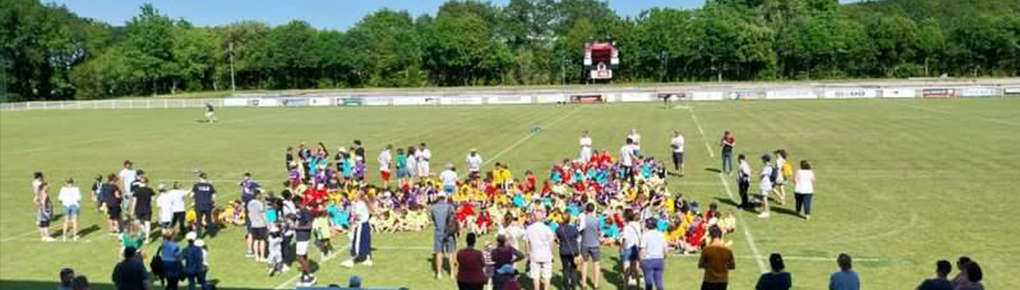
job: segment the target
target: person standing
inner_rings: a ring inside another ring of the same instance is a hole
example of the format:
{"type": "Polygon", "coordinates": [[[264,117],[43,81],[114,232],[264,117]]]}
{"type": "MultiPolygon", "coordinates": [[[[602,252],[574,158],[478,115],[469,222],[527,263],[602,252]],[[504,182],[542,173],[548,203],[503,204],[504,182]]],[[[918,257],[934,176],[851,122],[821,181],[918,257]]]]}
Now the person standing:
{"type": "MultiPolygon", "coordinates": [[[[513,267],[518,262],[526,258],[526,255],[515,248],[508,242],[508,237],[503,234],[497,234],[496,240],[497,242],[496,248],[491,250],[491,255],[493,262],[493,268],[498,269],[504,266],[508,266],[513,267]]],[[[501,285],[493,281],[493,285],[501,285]]]]}
{"type": "Polygon", "coordinates": [[[759,182],[762,201],[762,210],[758,217],[761,218],[766,218],[770,217],[769,198],[774,188],[773,188],[775,177],[778,173],[775,168],[771,163],[771,157],[766,154],[761,157],[763,165],[762,169],[760,173],[760,178],[759,182]]]}
{"type": "Polygon", "coordinates": [[[457,273],[456,278],[459,290],[483,290],[488,279],[484,270],[485,265],[485,261],[483,253],[475,248],[476,238],[476,233],[468,233],[466,236],[466,247],[460,250],[456,254],[457,273]]]}
{"type": "Polygon", "coordinates": [[[840,271],[833,273],[830,277],[829,290],[859,290],[860,288],[859,274],[852,270],[852,259],[847,253],[840,253],[837,259],[837,263],[840,269],[840,271]]]}
{"type": "Polygon", "coordinates": [[[295,249],[296,260],[299,264],[301,268],[301,275],[298,282],[298,286],[308,287],[314,285],[317,280],[315,276],[311,272],[310,264],[308,260],[307,250],[311,239],[312,223],[312,216],[307,206],[303,203],[298,202],[301,197],[295,196],[295,202],[298,206],[298,210],[296,216],[296,222],[294,227],[296,240],[295,249]]]}
{"type": "Polygon", "coordinates": [[[931,279],[924,280],[916,289],[919,290],[955,290],[952,284],[947,278],[952,269],[952,266],[950,262],[946,260],[939,260],[936,264],[936,277],[931,279]]]}
{"type": "Polygon", "coordinates": [[[363,141],[355,139],[357,140],[353,140],[354,150],[353,148],[353,153],[354,153],[356,157],[360,157],[361,160],[366,160],[367,162],[367,159],[365,159],[365,150],[363,146],[362,147],[362,142],[363,141]]]}
{"type": "Polygon", "coordinates": [[[406,151],[407,157],[406,165],[408,176],[413,182],[418,175],[418,163],[417,165],[418,155],[417,150],[415,146],[409,146],[406,151]]]}
{"type": "Polygon", "coordinates": [[[467,167],[469,172],[469,179],[474,180],[480,178],[480,174],[482,166],[484,163],[482,156],[477,152],[477,149],[471,149],[470,153],[466,158],[467,167]]]}
{"type": "Polygon", "coordinates": [[[403,185],[405,180],[410,176],[408,169],[408,157],[403,148],[398,148],[396,152],[395,167],[396,167],[397,175],[398,187],[403,185]]]}
{"type": "Polygon", "coordinates": [[[218,120],[217,115],[216,117],[215,108],[209,103],[205,103],[206,109],[205,115],[206,119],[206,122],[212,124],[217,122],[218,120]]]}
{"type": "Polygon", "coordinates": [[[744,154],[738,154],[738,164],[737,177],[738,191],[741,199],[740,208],[746,210],[751,210],[752,206],[749,200],[748,194],[750,183],[751,170],[749,165],[744,154]]]}
{"type": "Polygon", "coordinates": [[[63,235],[62,240],[66,241],[69,234],[75,242],[78,240],[79,216],[81,212],[81,206],[82,194],[79,188],[75,184],[73,179],[69,178],[61,189],[58,195],[58,199],[61,203],[64,215],[64,218],[62,230],[63,235]],[[71,227],[71,231],[68,231],[69,224],[71,227]]]}
{"type": "Polygon", "coordinates": [[[196,284],[200,286],[202,290],[208,289],[206,281],[207,266],[205,262],[205,257],[204,250],[197,243],[203,240],[188,239],[188,246],[182,250],[180,256],[184,264],[183,269],[183,273],[188,281],[188,290],[194,290],[196,284]]]}
{"type": "Polygon", "coordinates": [[[538,209],[533,214],[533,219],[531,224],[526,228],[526,238],[530,260],[530,275],[533,282],[533,290],[551,290],[551,285],[553,256],[552,253],[552,244],[555,239],[555,235],[551,229],[543,222],[545,219],[545,213],[542,209],[538,209]]]}
{"type": "Polygon", "coordinates": [[[125,159],[122,170],[118,173],[118,177],[121,183],[122,199],[122,211],[127,211],[128,214],[132,214],[133,202],[133,197],[132,186],[135,182],[138,176],[137,171],[133,169],[133,162],[125,159]]]}
{"type": "Polygon", "coordinates": [[[106,198],[104,202],[107,207],[107,213],[110,235],[118,235],[121,231],[120,223],[122,216],[122,205],[123,193],[117,184],[118,176],[112,173],[107,176],[107,182],[103,185],[100,195],[106,198]]]}
{"type": "Polygon", "coordinates": [[[793,174],[791,165],[787,162],[787,154],[784,148],[774,151],[775,159],[775,163],[774,170],[778,170],[775,175],[776,177],[774,181],[774,192],[776,193],[778,202],[781,205],[785,205],[786,190],[785,189],[786,181],[793,176],[789,176],[793,174]]]}
{"type": "Polygon", "coordinates": [[[657,230],[658,220],[654,218],[650,218],[645,221],[645,231],[641,236],[640,240],[641,256],[641,267],[645,278],[644,282],[646,290],[651,290],[653,287],[658,290],[665,290],[663,279],[665,260],[667,250],[665,237],[663,233],[657,230]]]}
{"type": "Polygon", "coordinates": [[[601,274],[600,257],[600,250],[602,233],[600,231],[598,219],[595,213],[595,203],[588,203],[585,208],[585,212],[580,219],[581,245],[581,255],[583,259],[581,266],[581,288],[585,288],[587,282],[588,264],[592,265],[591,269],[593,280],[592,284],[595,289],[599,288],[601,274]]]}
{"type": "Polygon", "coordinates": [[[632,186],[634,183],[634,161],[637,155],[636,150],[633,139],[629,138],[625,140],[625,145],[622,146],[620,150],[620,163],[624,172],[624,177],[632,186]]]}
{"type": "Polygon", "coordinates": [[[249,234],[251,243],[251,248],[256,262],[266,262],[265,244],[268,232],[268,223],[266,217],[266,207],[260,196],[261,190],[255,190],[251,199],[247,204],[246,211],[250,226],[249,234]]]}
{"type": "Polygon", "coordinates": [[[430,220],[434,226],[433,240],[434,244],[433,250],[434,258],[435,278],[440,280],[445,258],[450,264],[450,274],[453,279],[454,267],[453,251],[455,247],[456,232],[450,226],[455,224],[454,209],[445,192],[438,193],[438,198],[435,203],[430,206],[429,211],[430,220]]]}
{"type": "Polygon", "coordinates": [[[33,186],[33,202],[36,206],[37,214],[37,226],[39,230],[42,242],[51,242],[56,240],[49,236],[49,227],[52,216],[52,205],[49,196],[49,187],[41,172],[35,172],[33,175],[32,188],[33,186]]]}
{"type": "Polygon", "coordinates": [[[720,142],[722,165],[721,172],[725,173],[730,174],[733,168],[732,157],[732,153],[735,146],[735,136],[729,131],[724,131],[724,134],[720,142]]]}
{"type": "Polygon", "coordinates": [[[171,189],[167,192],[172,211],[172,221],[169,227],[171,229],[176,225],[178,228],[178,233],[185,233],[186,225],[186,209],[185,198],[189,191],[182,190],[177,182],[173,182],[171,189]]]}
{"type": "Polygon", "coordinates": [[[710,240],[702,252],[699,260],[698,267],[704,270],[704,276],[701,290],[726,290],[728,283],[728,272],[735,269],[735,262],[732,250],[727,247],[722,237],[722,230],[717,226],[712,226],[709,230],[710,236],[710,240]]]}
{"type": "Polygon", "coordinates": [[[792,286],[792,277],[790,273],[784,271],[785,267],[781,254],[777,253],[772,253],[769,258],[770,268],[771,266],[771,272],[763,273],[760,277],[755,287],[756,290],[789,290],[792,286]]]}
{"type": "Polygon", "coordinates": [[[684,176],[684,152],[685,138],[678,129],[674,133],[674,137],[671,142],[671,146],[673,150],[672,157],[675,172],[680,176],[684,176]]]}
{"type": "Polygon", "coordinates": [[[626,222],[623,229],[622,238],[620,245],[621,260],[623,265],[623,273],[625,288],[637,285],[640,251],[639,245],[641,236],[641,226],[637,219],[637,214],[629,208],[624,211],[624,218],[626,222]]]}
{"type": "Polygon", "coordinates": [[[260,185],[254,181],[252,179],[250,172],[245,172],[243,176],[243,180],[239,183],[241,200],[244,210],[247,214],[244,215],[245,229],[245,235],[246,249],[245,256],[249,258],[255,257],[257,261],[261,258],[256,256],[253,244],[254,240],[252,233],[251,219],[253,215],[246,211],[251,200],[255,199],[256,192],[259,191],[260,185]]]}
{"type": "Polygon", "coordinates": [[[204,237],[203,230],[204,226],[206,233],[211,232],[215,229],[215,224],[213,221],[212,212],[215,205],[216,191],[213,185],[208,182],[206,173],[200,171],[198,178],[199,178],[198,182],[193,185],[191,193],[192,193],[194,200],[195,208],[197,215],[196,224],[197,232],[200,237],[204,237]]]}
{"type": "Polygon", "coordinates": [[[431,158],[431,151],[427,147],[426,143],[422,142],[419,146],[416,156],[417,162],[416,161],[418,176],[422,178],[427,178],[430,173],[429,163],[431,158]]]}
{"type": "MultiPolygon", "coordinates": [[[[156,256],[160,257],[163,267],[164,277],[167,279],[166,290],[172,290],[178,289],[179,282],[184,276],[183,270],[179,260],[180,252],[180,248],[174,240],[174,234],[172,230],[163,231],[163,242],[161,246],[157,251],[156,256]]],[[[195,240],[197,235],[193,232],[189,232],[185,236],[188,241],[195,240]]],[[[135,249],[132,247],[125,247],[125,254],[130,249],[135,249]]]]}
{"type": "Polygon", "coordinates": [[[633,141],[633,145],[635,153],[633,154],[636,156],[640,156],[641,146],[640,148],[641,140],[641,136],[638,132],[636,128],[632,128],[629,133],[627,137],[631,140],[633,141]]]}
{"type": "Polygon", "coordinates": [[[386,150],[381,151],[377,159],[379,165],[380,171],[380,175],[382,182],[383,188],[389,188],[389,184],[391,175],[391,171],[390,166],[391,166],[392,158],[391,151],[393,147],[391,144],[388,144],[385,149],[386,150]]]}
{"type": "Polygon", "coordinates": [[[580,158],[581,162],[587,163],[591,160],[592,156],[592,151],[593,141],[589,134],[588,130],[584,130],[581,137],[579,141],[580,149],[580,158]]]}
{"type": "Polygon", "coordinates": [[[141,223],[142,229],[144,233],[145,240],[148,241],[151,230],[152,204],[152,199],[155,193],[149,185],[149,178],[144,176],[139,179],[134,191],[134,198],[135,202],[134,211],[134,215],[136,220],[141,223]]]}
{"type": "Polygon", "coordinates": [[[451,164],[447,164],[447,170],[444,170],[440,175],[440,179],[443,186],[443,190],[447,195],[451,195],[455,193],[457,184],[458,178],[455,167],[451,164]]]}
{"type": "Polygon", "coordinates": [[[556,240],[559,246],[559,252],[561,260],[563,273],[563,285],[562,289],[572,290],[581,287],[581,283],[578,271],[577,259],[580,251],[579,240],[581,235],[576,226],[570,222],[569,214],[560,220],[560,224],[555,231],[556,236],[556,240]]]}
{"type": "Polygon", "coordinates": [[[92,199],[95,203],[97,213],[100,213],[104,211],[105,203],[106,198],[102,195],[103,181],[103,176],[100,174],[95,177],[92,185],[90,194],[92,199]]]}
{"type": "Polygon", "coordinates": [[[374,203],[365,192],[359,192],[358,197],[352,207],[352,213],[354,217],[354,224],[352,228],[353,235],[352,242],[350,249],[351,258],[341,264],[342,266],[352,268],[357,261],[367,266],[374,265],[371,258],[372,244],[371,213],[373,209],[369,206],[374,203]]]}
{"type": "Polygon", "coordinates": [[[794,191],[796,212],[807,220],[810,220],[811,208],[813,196],[815,179],[815,175],[812,170],[811,164],[806,160],[800,160],[800,169],[798,169],[794,176],[794,191]]]}
{"type": "MultiPolygon", "coordinates": [[[[112,280],[117,290],[144,290],[147,288],[145,284],[146,269],[142,261],[136,255],[136,249],[132,247],[124,249],[123,254],[124,259],[115,266],[112,275],[112,280]]],[[[168,285],[166,289],[176,289],[176,283],[173,288],[168,285]]]]}

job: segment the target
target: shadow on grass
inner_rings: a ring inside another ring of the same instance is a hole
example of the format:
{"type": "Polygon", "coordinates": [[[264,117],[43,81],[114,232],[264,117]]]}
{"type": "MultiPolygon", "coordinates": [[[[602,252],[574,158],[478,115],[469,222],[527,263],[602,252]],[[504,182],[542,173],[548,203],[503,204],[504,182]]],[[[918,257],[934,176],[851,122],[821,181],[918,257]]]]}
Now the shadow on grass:
{"type": "MultiPolygon", "coordinates": [[[[771,211],[777,214],[782,214],[791,216],[799,218],[803,218],[795,211],[784,207],[781,207],[773,203],[770,207],[771,211]]],[[[738,203],[728,198],[716,197],[715,200],[722,204],[729,205],[735,209],[742,210],[753,213],[758,213],[758,211],[749,208],[747,209],[740,209],[738,203]]],[[[757,207],[759,204],[756,203],[752,206],[757,207]]]]}
{"type": "MultiPolygon", "coordinates": [[[[13,280],[0,280],[0,288],[5,289],[32,290],[47,290],[58,289],[60,283],[54,282],[13,280]]],[[[103,283],[97,282],[109,277],[89,277],[91,290],[116,290],[115,284],[107,283],[103,283]]],[[[346,288],[328,288],[327,285],[346,285],[346,281],[324,281],[321,277],[315,288],[286,288],[289,289],[348,289],[346,288]]],[[[215,289],[220,290],[274,290],[274,287],[222,287],[216,286],[215,289]]],[[[403,288],[392,287],[386,288],[376,288],[369,284],[366,286],[371,288],[358,288],[365,290],[383,290],[410,289],[405,287],[403,288]]],[[[209,281],[210,286],[220,284],[221,281],[214,279],[209,281]]],[[[182,282],[179,289],[187,289],[187,282],[182,282]]],[[[159,286],[154,284],[153,289],[163,289],[159,286]]]]}

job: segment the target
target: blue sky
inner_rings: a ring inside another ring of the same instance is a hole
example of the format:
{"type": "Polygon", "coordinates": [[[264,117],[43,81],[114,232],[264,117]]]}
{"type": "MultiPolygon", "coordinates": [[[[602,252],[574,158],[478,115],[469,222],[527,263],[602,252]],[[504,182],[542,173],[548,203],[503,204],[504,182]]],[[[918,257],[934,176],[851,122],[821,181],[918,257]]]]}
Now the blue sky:
{"type": "MultiPolygon", "coordinates": [[[[241,20],[259,20],[273,26],[284,24],[292,19],[305,20],[315,27],[344,30],[352,26],[364,16],[374,11],[384,8],[396,10],[406,10],[415,16],[425,13],[433,14],[447,0],[274,0],[148,0],[54,0],[53,2],[65,5],[80,16],[97,19],[118,26],[122,25],[137,13],[140,6],[145,3],[151,3],[164,14],[168,15],[172,18],[184,18],[199,26],[220,26],[241,20]]],[[[610,6],[621,16],[636,16],[643,10],[652,7],[666,7],[689,8],[702,6],[705,0],[609,0],[610,6]]],[[[493,4],[503,6],[510,0],[492,0],[493,4]]]]}

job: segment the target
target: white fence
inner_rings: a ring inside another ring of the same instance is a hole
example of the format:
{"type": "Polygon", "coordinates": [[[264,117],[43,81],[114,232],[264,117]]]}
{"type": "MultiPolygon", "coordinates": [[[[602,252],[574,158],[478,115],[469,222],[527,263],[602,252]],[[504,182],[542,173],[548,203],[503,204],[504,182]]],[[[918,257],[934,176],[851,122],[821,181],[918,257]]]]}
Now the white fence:
{"type": "Polygon", "coordinates": [[[905,84],[894,86],[872,85],[847,86],[825,85],[800,85],[769,87],[685,87],[640,88],[572,89],[492,91],[434,92],[387,92],[354,94],[323,94],[292,96],[267,96],[245,95],[239,97],[208,99],[127,99],[84,101],[64,101],[0,103],[0,110],[106,109],[147,109],[202,108],[207,104],[217,107],[281,107],[436,106],[539,104],[572,102],[575,96],[600,96],[604,102],[648,102],[661,101],[663,97],[684,101],[772,100],[914,98],[965,98],[1015,96],[1020,97],[1020,80],[1016,83],[954,84],[905,84]]]}

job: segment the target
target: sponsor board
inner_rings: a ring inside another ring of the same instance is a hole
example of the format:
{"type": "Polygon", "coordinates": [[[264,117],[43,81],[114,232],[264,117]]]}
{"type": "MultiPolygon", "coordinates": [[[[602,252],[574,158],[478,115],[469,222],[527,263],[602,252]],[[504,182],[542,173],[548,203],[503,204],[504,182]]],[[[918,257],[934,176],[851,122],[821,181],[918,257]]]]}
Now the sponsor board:
{"type": "Polygon", "coordinates": [[[537,103],[557,103],[566,102],[567,100],[566,96],[561,94],[553,94],[551,95],[536,95],[535,98],[537,103]]]}
{"type": "Polygon", "coordinates": [[[656,100],[669,101],[678,101],[687,100],[688,93],[684,92],[658,92],[655,94],[656,100]]]}
{"type": "Polygon", "coordinates": [[[826,89],[823,94],[825,99],[848,99],[871,98],[877,98],[877,90],[871,89],[845,88],[840,89],[826,89]]]}
{"type": "Polygon", "coordinates": [[[983,88],[965,88],[961,90],[961,96],[966,97],[986,97],[995,96],[999,95],[999,90],[996,88],[981,87],[983,88]]]}
{"type": "Polygon", "coordinates": [[[309,105],[312,106],[329,106],[333,104],[331,102],[332,98],[324,97],[319,97],[317,98],[310,98],[309,101],[309,105]]]}
{"type": "Polygon", "coordinates": [[[571,103],[587,104],[604,103],[606,102],[604,96],[599,94],[592,94],[590,95],[575,95],[571,96],[571,103]]]}
{"type": "Polygon", "coordinates": [[[396,106],[405,105],[428,105],[437,103],[437,97],[429,96],[417,96],[413,97],[392,97],[392,104],[396,106]]]}
{"type": "Polygon", "coordinates": [[[361,97],[362,101],[363,104],[367,106],[385,106],[390,104],[390,98],[388,97],[381,97],[375,96],[377,97],[361,97]]]}
{"type": "Polygon", "coordinates": [[[489,104],[527,104],[531,103],[531,97],[529,96],[503,95],[505,96],[491,96],[487,98],[489,104]]]}
{"type": "Polygon", "coordinates": [[[283,106],[288,107],[304,107],[309,105],[309,100],[304,98],[300,98],[298,99],[287,99],[283,100],[283,106]]]}
{"type": "Polygon", "coordinates": [[[1003,94],[1006,95],[1020,95],[1020,87],[1008,87],[1003,89],[1003,94]]]}
{"type": "Polygon", "coordinates": [[[651,94],[647,93],[623,93],[618,95],[620,102],[647,102],[652,101],[651,94]]]}
{"type": "Polygon", "coordinates": [[[696,101],[720,101],[724,99],[724,93],[720,91],[695,91],[691,93],[691,100],[696,101]]]}
{"type": "Polygon", "coordinates": [[[882,98],[917,98],[917,88],[888,88],[886,89],[882,89],[882,98]]]}
{"type": "Polygon", "coordinates": [[[264,98],[262,99],[252,99],[253,103],[251,104],[252,106],[265,107],[274,107],[278,106],[279,102],[279,99],[271,98],[264,98]]]}
{"type": "MultiPolygon", "coordinates": [[[[227,107],[242,107],[249,106],[250,104],[249,99],[245,98],[227,98],[229,99],[224,99],[224,106],[227,107]]],[[[257,106],[257,101],[256,104],[257,106]]]]}
{"type": "Polygon", "coordinates": [[[775,91],[766,91],[766,99],[788,100],[791,99],[817,99],[817,96],[813,90],[779,90],[775,91]]]}
{"type": "Polygon", "coordinates": [[[959,90],[951,88],[926,88],[922,89],[920,94],[922,98],[959,98],[959,90]]]}
{"type": "Polygon", "coordinates": [[[735,90],[730,93],[730,98],[734,100],[749,100],[760,99],[765,98],[765,92],[761,90],[735,90]]]}
{"type": "Polygon", "coordinates": [[[456,96],[447,96],[439,99],[439,103],[442,105],[481,105],[484,103],[485,97],[456,96]]]}

